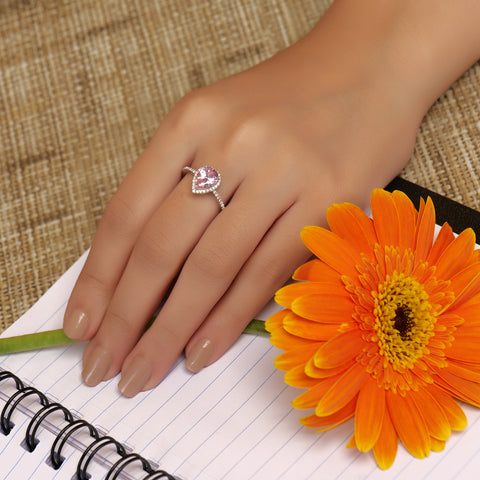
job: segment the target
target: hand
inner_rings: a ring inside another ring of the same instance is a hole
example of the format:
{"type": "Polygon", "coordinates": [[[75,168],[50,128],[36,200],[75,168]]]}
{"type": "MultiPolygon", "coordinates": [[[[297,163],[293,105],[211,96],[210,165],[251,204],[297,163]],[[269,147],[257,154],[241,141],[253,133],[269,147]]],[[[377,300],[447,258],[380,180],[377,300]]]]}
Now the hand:
{"type": "Polygon", "coordinates": [[[159,384],[184,349],[188,367],[194,372],[215,361],[229,348],[247,324],[309,254],[300,239],[300,230],[307,224],[325,225],[325,210],[332,202],[351,201],[364,207],[373,187],[385,185],[407,163],[413,148],[416,132],[424,111],[412,106],[394,81],[388,81],[374,61],[371,44],[363,45],[363,59],[354,47],[349,55],[337,53],[329,40],[329,28],[318,28],[302,41],[248,71],[220,81],[186,96],[171,110],[107,206],[87,260],[69,301],[64,324],[65,333],[77,340],[91,339],[84,352],[84,381],[91,386],[122,372],[119,388],[128,397],[159,384]],[[213,194],[196,195],[191,192],[192,174],[181,175],[183,166],[197,169],[207,164],[216,168],[223,177],[218,192],[227,206],[222,212],[213,194]],[[152,326],[145,332],[145,326],[162,300],[166,300],[152,326]]]}

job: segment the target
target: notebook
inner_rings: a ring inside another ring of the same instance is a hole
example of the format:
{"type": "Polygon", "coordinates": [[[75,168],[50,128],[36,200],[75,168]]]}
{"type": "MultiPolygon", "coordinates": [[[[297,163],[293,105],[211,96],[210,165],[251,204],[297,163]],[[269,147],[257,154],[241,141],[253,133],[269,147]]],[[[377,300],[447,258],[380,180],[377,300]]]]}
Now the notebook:
{"type": "MultiPolygon", "coordinates": [[[[1,480],[52,479],[181,479],[186,480],[367,479],[404,478],[461,479],[476,478],[480,470],[480,410],[462,405],[468,418],[468,427],[462,432],[453,433],[443,453],[432,452],[426,460],[413,459],[400,444],[395,464],[386,472],[379,470],[371,454],[345,448],[354,430],[352,421],[321,435],[300,425],[299,418],[309,413],[292,409],[291,401],[302,391],[285,385],[282,373],[273,368],[273,360],[280,352],[271,345],[267,337],[244,334],[219,361],[197,374],[191,374],[184,366],[183,359],[179,359],[163,382],[156,388],[130,399],[122,397],[117,390],[118,377],[92,388],[81,382],[81,356],[85,345],[81,343],[0,357],[0,394],[1,424],[11,431],[7,434],[0,432],[0,476],[1,480]]],[[[8,336],[61,327],[66,302],[85,258],[85,253],[35,305],[1,336],[8,336]]],[[[446,213],[453,212],[456,220],[464,214],[466,224],[459,227],[479,225],[479,214],[447,200],[446,213]]],[[[278,308],[271,302],[258,316],[265,319],[278,308]]],[[[409,189],[411,185],[399,180],[390,187],[409,189]]],[[[414,195],[427,193],[414,187],[414,195]]]]}

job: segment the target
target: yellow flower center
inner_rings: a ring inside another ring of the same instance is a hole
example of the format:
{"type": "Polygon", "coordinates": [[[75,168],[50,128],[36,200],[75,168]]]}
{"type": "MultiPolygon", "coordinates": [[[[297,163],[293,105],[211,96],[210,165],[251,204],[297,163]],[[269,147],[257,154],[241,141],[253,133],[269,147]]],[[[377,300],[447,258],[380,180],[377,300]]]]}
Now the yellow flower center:
{"type": "Polygon", "coordinates": [[[391,275],[387,275],[385,281],[378,285],[378,292],[372,292],[375,304],[374,310],[375,322],[373,327],[376,334],[372,340],[376,340],[379,348],[379,352],[391,365],[394,370],[403,370],[407,368],[413,368],[414,362],[428,352],[426,348],[430,338],[434,335],[434,329],[436,321],[435,310],[430,303],[428,294],[417,280],[402,273],[395,272],[391,275]]]}

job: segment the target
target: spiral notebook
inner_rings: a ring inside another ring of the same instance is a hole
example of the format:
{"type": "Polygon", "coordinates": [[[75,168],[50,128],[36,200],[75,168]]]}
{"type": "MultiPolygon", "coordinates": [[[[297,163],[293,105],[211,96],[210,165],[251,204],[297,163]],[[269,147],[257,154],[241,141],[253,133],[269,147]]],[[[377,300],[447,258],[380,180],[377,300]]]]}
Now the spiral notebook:
{"type": "MultiPolygon", "coordinates": [[[[130,399],[123,398],[117,391],[118,378],[92,388],[83,385],[80,375],[83,343],[0,357],[0,476],[1,480],[52,479],[123,479],[244,480],[309,479],[462,478],[477,478],[480,468],[480,410],[464,406],[470,424],[466,430],[452,435],[444,452],[433,453],[425,460],[415,460],[400,446],[394,466],[386,473],[379,470],[372,456],[345,447],[353,432],[353,423],[348,423],[321,435],[300,425],[299,418],[308,413],[291,409],[291,400],[301,392],[283,383],[283,374],[273,367],[273,359],[279,354],[266,337],[244,334],[219,361],[195,375],[188,372],[180,358],[163,382],[156,388],[130,399]]],[[[69,294],[85,259],[84,254],[43,297],[2,336],[59,328],[69,294]]],[[[448,207],[440,210],[457,218],[464,216],[466,223],[459,228],[480,225],[479,214],[448,201],[448,207]]],[[[271,304],[259,315],[265,318],[278,308],[271,304]]],[[[402,183],[394,188],[411,187],[402,183]]]]}

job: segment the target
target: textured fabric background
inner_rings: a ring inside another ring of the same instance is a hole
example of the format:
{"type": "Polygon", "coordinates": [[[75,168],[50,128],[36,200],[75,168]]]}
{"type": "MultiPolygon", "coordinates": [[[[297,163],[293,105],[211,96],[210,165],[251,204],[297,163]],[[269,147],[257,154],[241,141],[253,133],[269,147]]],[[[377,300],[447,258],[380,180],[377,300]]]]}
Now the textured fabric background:
{"type": "MultiPolygon", "coordinates": [[[[0,330],[9,325],[33,303],[73,262],[89,246],[104,206],[129,168],[151,137],[165,113],[187,92],[258,63],[296,40],[309,30],[329,5],[331,1],[311,0],[220,0],[213,2],[209,0],[0,0],[0,330]]],[[[479,210],[480,172],[480,65],[476,64],[432,108],[422,126],[413,158],[403,173],[404,177],[479,210]]]]}

